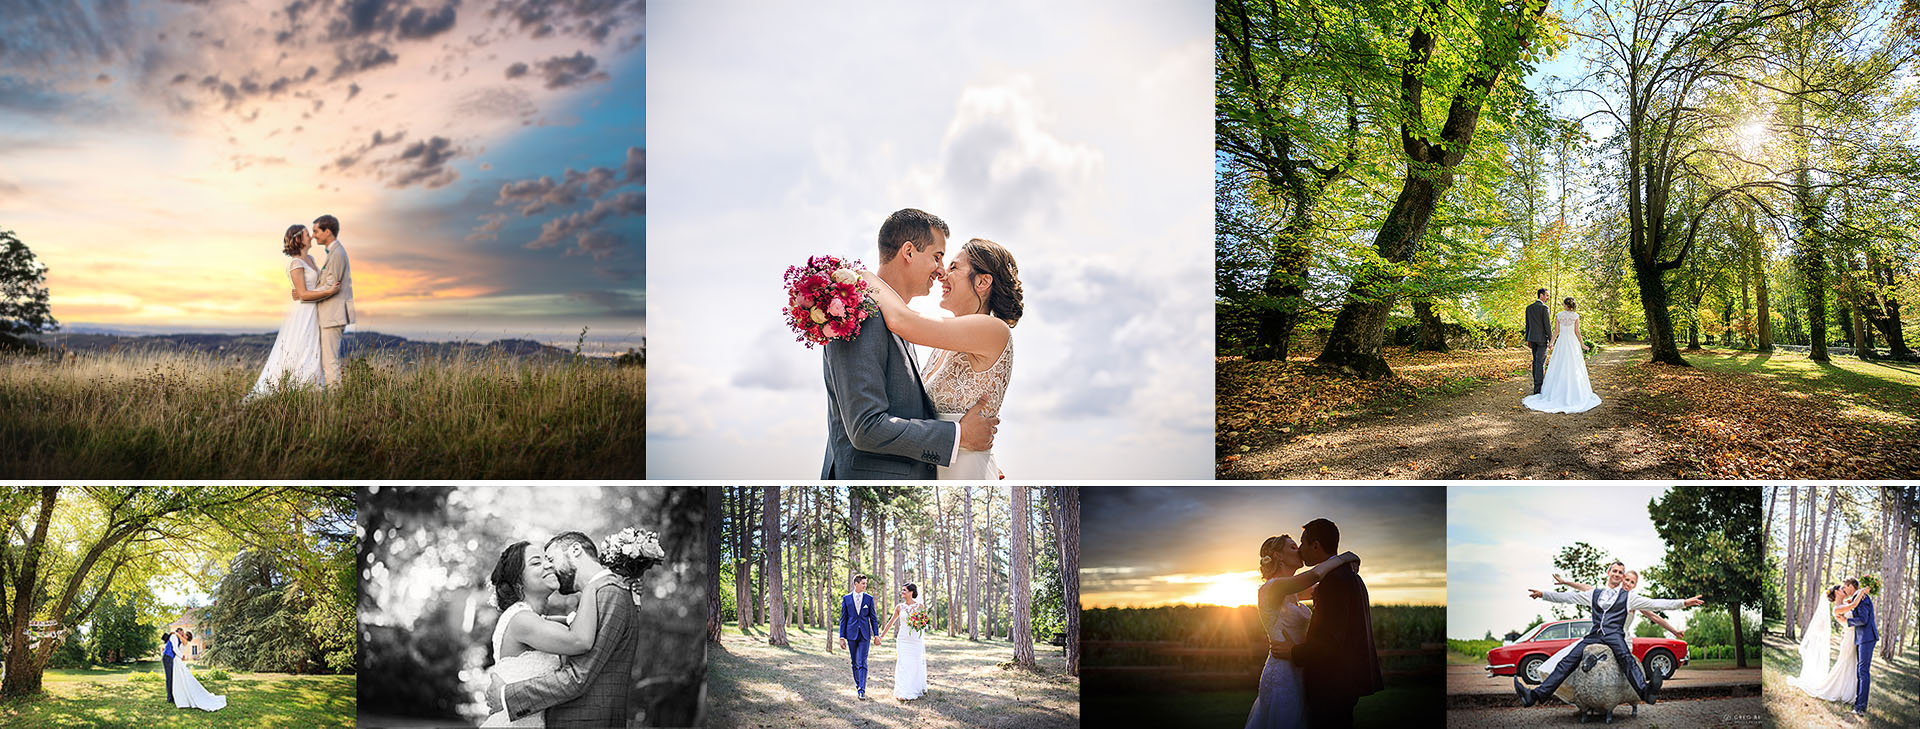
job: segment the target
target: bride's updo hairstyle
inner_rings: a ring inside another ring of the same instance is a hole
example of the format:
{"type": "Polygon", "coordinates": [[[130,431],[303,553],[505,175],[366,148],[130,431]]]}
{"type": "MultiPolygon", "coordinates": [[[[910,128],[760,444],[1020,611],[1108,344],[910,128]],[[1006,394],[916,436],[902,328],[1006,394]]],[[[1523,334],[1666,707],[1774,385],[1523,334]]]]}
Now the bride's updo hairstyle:
{"type": "Polygon", "coordinates": [[[1827,598],[1830,603],[1835,602],[1838,591],[1841,589],[1841,585],[1835,584],[1829,588],[1829,589],[1826,593],[1827,598]]]}
{"type": "Polygon", "coordinates": [[[1563,302],[1566,309],[1569,310],[1574,310],[1576,307],[1575,301],[1573,297],[1566,297],[1563,302]]]}
{"type": "Polygon", "coordinates": [[[289,257],[295,257],[300,255],[302,250],[299,240],[299,234],[305,231],[305,225],[296,224],[289,227],[286,231],[283,238],[283,253],[289,257]]]}
{"type": "Polygon", "coordinates": [[[1281,567],[1281,553],[1285,547],[1293,541],[1291,537],[1287,535],[1266,538],[1260,548],[1260,572],[1263,579],[1270,579],[1277,574],[1281,567]]]}
{"type": "Polygon", "coordinates": [[[524,587],[523,583],[525,551],[531,543],[523,540],[511,544],[503,550],[489,581],[494,590],[496,605],[499,609],[504,610],[524,598],[524,587]]]}
{"type": "Polygon", "coordinates": [[[967,255],[971,266],[976,274],[984,274],[992,276],[992,283],[984,301],[989,314],[1004,321],[1011,327],[1016,325],[1024,310],[1022,285],[1019,280],[1017,264],[1011,254],[1000,244],[981,238],[973,238],[962,249],[967,255]]]}
{"type": "Polygon", "coordinates": [[[917,600],[918,598],[917,586],[913,583],[907,583],[902,586],[909,592],[910,596],[917,600]]]}

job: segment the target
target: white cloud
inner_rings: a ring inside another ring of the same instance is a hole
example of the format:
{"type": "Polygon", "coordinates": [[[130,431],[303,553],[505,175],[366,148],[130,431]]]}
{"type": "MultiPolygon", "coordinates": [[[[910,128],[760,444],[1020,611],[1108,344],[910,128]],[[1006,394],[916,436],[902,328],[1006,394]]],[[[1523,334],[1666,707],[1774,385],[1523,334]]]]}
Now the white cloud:
{"type": "Polygon", "coordinates": [[[1212,446],[1211,147],[1211,25],[1205,6],[1003,5],[904,9],[828,3],[796,7],[667,6],[649,13],[650,67],[675,71],[649,79],[649,135],[657,141],[647,161],[656,180],[649,217],[649,473],[657,477],[793,478],[817,474],[825,440],[826,405],[818,352],[803,348],[779,325],[781,272],[813,253],[847,254],[874,264],[874,233],[891,210],[917,206],[945,217],[957,238],[986,237],[1006,245],[1018,260],[1026,293],[1026,315],[1015,332],[1015,368],[995,455],[1012,478],[1209,478],[1212,446]]]}

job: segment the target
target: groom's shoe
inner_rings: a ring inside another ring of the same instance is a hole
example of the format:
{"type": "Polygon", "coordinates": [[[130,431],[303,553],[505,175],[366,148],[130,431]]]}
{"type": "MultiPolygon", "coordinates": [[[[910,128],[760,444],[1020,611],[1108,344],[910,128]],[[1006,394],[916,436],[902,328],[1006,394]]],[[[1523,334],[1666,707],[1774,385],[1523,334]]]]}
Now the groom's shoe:
{"type": "Polygon", "coordinates": [[[1659,674],[1655,674],[1648,676],[1644,698],[1644,703],[1651,705],[1658,703],[1658,694],[1663,684],[1663,680],[1659,674]]]}
{"type": "Polygon", "coordinates": [[[1603,654],[1594,653],[1586,656],[1581,668],[1582,672],[1589,672],[1603,659],[1607,657],[1603,654]]]}
{"type": "Polygon", "coordinates": [[[1535,700],[1531,691],[1523,685],[1516,675],[1513,679],[1513,686],[1521,701],[1522,707],[1530,707],[1535,704],[1535,700]]]}
{"type": "Polygon", "coordinates": [[[866,698],[864,689],[858,689],[857,695],[859,700],[865,700],[866,698]]]}

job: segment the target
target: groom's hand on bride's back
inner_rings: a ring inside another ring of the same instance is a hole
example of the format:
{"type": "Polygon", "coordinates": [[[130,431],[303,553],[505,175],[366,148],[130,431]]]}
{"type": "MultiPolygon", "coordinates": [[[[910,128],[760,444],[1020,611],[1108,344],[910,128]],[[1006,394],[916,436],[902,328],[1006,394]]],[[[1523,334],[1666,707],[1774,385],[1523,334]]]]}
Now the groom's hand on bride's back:
{"type": "Polygon", "coordinates": [[[988,396],[982,395],[965,414],[960,422],[960,447],[968,450],[979,451],[987,451],[991,450],[999,418],[986,416],[981,413],[988,396]]]}
{"type": "Polygon", "coordinates": [[[489,713],[494,714],[504,711],[503,697],[505,682],[499,675],[495,674],[490,677],[489,687],[486,692],[486,697],[489,713]]]}
{"type": "Polygon", "coordinates": [[[1291,660],[1294,645],[1290,642],[1269,640],[1269,654],[1274,658],[1282,660],[1291,660]]]}

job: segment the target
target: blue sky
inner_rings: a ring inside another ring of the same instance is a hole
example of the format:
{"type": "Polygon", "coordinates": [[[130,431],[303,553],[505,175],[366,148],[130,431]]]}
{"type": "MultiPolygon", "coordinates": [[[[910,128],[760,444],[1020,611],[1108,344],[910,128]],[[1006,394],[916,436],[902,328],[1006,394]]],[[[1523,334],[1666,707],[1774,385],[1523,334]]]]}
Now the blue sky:
{"type": "Polygon", "coordinates": [[[353,257],[359,328],[430,339],[524,336],[571,342],[582,325],[607,350],[638,344],[645,328],[645,10],[640,0],[586,4],[548,0],[509,0],[482,6],[447,0],[257,0],[231,3],[32,3],[10,10],[0,23],[0,139],[0,227],[16,232],[48,267],[55,315],[64,322],[156,331],[262,331],[280,320],[288,289],[279,240],[287,225],[334,213],[353,257]]]}

